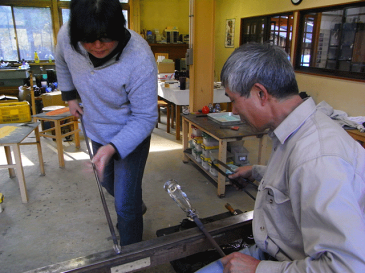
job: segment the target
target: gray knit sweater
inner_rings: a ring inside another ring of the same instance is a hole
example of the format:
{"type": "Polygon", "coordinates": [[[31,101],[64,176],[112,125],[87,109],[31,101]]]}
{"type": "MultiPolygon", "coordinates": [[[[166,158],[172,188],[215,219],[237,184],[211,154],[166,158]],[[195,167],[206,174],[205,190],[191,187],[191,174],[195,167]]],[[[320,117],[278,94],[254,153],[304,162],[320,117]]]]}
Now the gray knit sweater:
{"type": "Polygon", "coordinates": [[[157,69],[153,54],[147,42],[138,34],[130,30],[131,38],[125,47],[119,59],[113,58],[100,67],[94,68],[85,49],[80,45],[82,54],[78,53],[71,47],[68,32],[68,24],[65,24],[58,33],[58,41],[55,60],[59,89],[63,92],[69,92],[76,89],[81,98],[84,109],[84,122],[88,135],[91,139],[104,145],[111,142],[117,149],[120,156],[124,158],[136,148],[146,137],[150,135],[157,121],[157,69]]]}

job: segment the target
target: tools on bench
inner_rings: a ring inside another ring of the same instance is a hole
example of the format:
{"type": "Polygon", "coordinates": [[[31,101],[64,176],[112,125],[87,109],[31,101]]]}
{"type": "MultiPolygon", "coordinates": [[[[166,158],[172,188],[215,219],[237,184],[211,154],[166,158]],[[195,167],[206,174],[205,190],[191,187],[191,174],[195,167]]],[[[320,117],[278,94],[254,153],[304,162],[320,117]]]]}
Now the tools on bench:
{"type": "MultiPolygon", "coordinates": [[[[246,190],[242,184],[236,180],[234,179],[229,178],[229,174],[217,166],[219,164],[221,165],[232,173],[234,173],[234,170],[229,166],[223,162],[217,159],[216,159],[212,162],[211,166],[215,169],[220,173],[229,179],[229,181],[239,189],[242,190],[254,200],[256,200],[254,196],[246,190]]],[[[258,186],[252,182],[247,179],[243,179],[245,183],[251,184],[256,189],[258,189],[258,186]]]]}

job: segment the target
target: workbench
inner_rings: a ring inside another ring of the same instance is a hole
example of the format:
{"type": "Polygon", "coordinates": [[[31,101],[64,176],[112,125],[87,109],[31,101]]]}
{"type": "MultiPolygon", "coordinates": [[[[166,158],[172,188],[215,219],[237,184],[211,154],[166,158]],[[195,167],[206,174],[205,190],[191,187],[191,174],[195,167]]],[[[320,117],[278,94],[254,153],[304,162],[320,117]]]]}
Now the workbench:
{"type": "Polygon", "coordinates": [[[44,165],[40,141],[39,131],[38,128],[39,122],[31,122],[27,123],[20,123],[0,124],[0,145],[4,147],[7,161],[7,165],[0,165],[0,168],[9,168],[9,176],[13,177],[17,176],[21,195],[22,203],[28,203],[28,197],[26,188],[24,172],[21,157],[20,149],[20,145],[37,145],[38,155],[41,175],[45,175],[44,165]],[[35,130],[36,142],[23,142],[24,139],[35,130]],[[13,163],[11,153],[11,147],[14,155],[15,163],[13,163]],[[15,174],[14,167],[16,170],[16,176],[15,174]]]}
{"type": "Polygon", "coordinates": [[[210,176],[213,180],[217,182],[217,194],[220,198],[225,196],[226,177],[219,173],[218,172],[218,177],[213,176],[210,172],[204,169],[201,164],[197,162],[191,154],[185,152],[189,147],[190,130],[192,125],[219,141],[219,146],[218,159],[226,164],[227,150],[227,143],[253,137],[259,138],[258,155],[257,164],[264,164],[263,160],[267,149],[267,132],[254,132],[247,124],[237,125],[239,130],[231,130],[229,126],[223,126],[207,117],[200,117],[195,114],[190,114],[186,115],[183,115],[183,162],[187,163],[190,159],[192,161],[210,176]],[[223,129],[220,127],[226,127],[223,129]]]}
{"type": "Polygon", "coordinates": [[[355,129],[351,130],[346,130],[347,133],[356,140],[359,141],[363,148],[364,147],[365,149],[365,133],[361,133],[359,130],[355,129]]]}
{"type": "MultiPolygon", "coordinates": [[[[77,273],[86,272],[90,273],[133,272],[150,268],[201,252],[212,249],[212,245],[209,241],[199,229],[196,227],[148,240],[122,247],[122,253],[117,255],[113,249],[97,253],[50,265],[25,272],[26,273],[46,273],[50,272],[54,273],[69,272],[77,273]]],[[[240,214],[206,224],[205,227],[219,245],[230,243],[243,238],[246,235],[252,234],[252,227],[253,211],[240,214]]]]}

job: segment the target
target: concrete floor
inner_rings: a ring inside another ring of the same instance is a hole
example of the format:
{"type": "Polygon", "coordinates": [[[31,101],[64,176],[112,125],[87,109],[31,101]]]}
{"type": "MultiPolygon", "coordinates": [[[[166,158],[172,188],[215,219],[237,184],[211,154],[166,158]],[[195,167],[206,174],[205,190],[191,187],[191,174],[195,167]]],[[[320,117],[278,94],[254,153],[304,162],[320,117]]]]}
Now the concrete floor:
{"type": "MultiPolygon", "coordinates": [[[[29,199],[27,205],[21,202],[17,178],[9,178],[7,169],[0,169],[0,192],[4,194],[3,211],[0,215],[0,273],[14,273],[26,271],[78,257],[111,249],[113,245],[101,202],[94,175],[91,169],[84,139],[81,133],[81,149],[76,149],[73,142],[64,142],[66,166],[62,168],[58,167],[56,143],[50,139],[42,138],[41,140],[46,176],[40,176],[36,147],[33,145],[21,146],[22,158],[29,199]]],[[[228,202],[236,209],[248,211],[253,209],[254,201],[244,193],[236,190],[230,186],[226,186],[226,194],[224,198],[218,198],[216,188],[205,174],[192,163],[184,164],[182,160],[182,142],[175,140],[174,131],[167,135],[165,125],[160,123],[158,128],[153,131],[150,152],[143,180],[143,198],[148,208],[147,212],[144,216],[144,231],[143,240],[155,239],[157,230],[180,224],[185,217],[184,213],[167,194],[162,187],[169,178],[177,180],[202,218],[226,212],[224,205],[228,202]]],[[[257,162],[257,139],[245,141],[245,146],[250,152],[249,159],[252,164],[257,162]]],[[[146,269],[140,272],[175,272],[169,263],[150,269],[146,269]]],[[[114,224],[116,220],[112,198],[106,193],[106,198],[111,216],[114,224]]],[[[5,163],[4,150],[0,150],[0,165],[5,163]]],[[[248,189],[254,194],[253,189],[248,189]]],[[[34,139],[34,135],[29,136],[34,139]]]]}

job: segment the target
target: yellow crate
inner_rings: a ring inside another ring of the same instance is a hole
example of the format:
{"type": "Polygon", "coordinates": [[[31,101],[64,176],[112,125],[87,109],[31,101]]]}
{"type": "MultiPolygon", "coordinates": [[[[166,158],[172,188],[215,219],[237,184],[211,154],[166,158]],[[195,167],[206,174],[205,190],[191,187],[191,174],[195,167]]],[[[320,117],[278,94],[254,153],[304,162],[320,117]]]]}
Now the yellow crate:
{"type": "Polygon", "coordinates": [[[27,122],[31,121],[31,117],[30,106],[28,102],[26,101],[22,101],[24,102],[1,103],[0,106],[0,123],[16,123],[27,122]]]}

